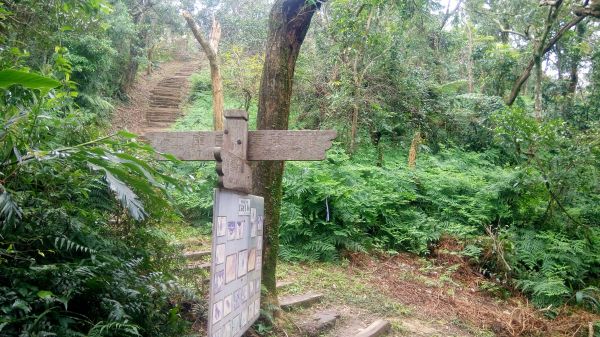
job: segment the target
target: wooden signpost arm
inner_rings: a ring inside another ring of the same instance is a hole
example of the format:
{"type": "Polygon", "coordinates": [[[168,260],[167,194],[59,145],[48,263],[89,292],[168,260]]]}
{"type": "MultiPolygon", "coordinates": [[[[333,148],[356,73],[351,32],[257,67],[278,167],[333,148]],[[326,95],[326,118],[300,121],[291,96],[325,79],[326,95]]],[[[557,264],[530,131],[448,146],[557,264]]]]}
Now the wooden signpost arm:
{"type": "Polygon", "coordinates": [[[224,131],[206,132],[148,132],[143,136],[158,152],[171,154],[180,160],[189,161],[209,161],[216,160],[217,164],[216,169],[219,179],[219,187],[245,193],[250,195],[252,188],[252,174],[249,161],[308,161],[325,159],[326,151],[332,146],[332,142],[336,135],[336,131],[329,130],[325,131],[305,130],[298,131],[284,130],[268,130],[248,131],[248,113],[243,110],[226,110],[224,131]]]}
{"type": "MultiPolygon", "coordinates": [[[[336,131],[330,130],[319,131],[307,130],[259,130],[248,132],[247,161],[317,161],[325,159],[326,151],[332,146],[332,142],[336,136],[336,131]]],[[[192,131],[190,132],[151,132],[144,134],[144,138],[159,152],[172,154],[180,160],[193,161],[210,161],[214,160],[213,148],[222,146],[223,132],[192,131]]]]}

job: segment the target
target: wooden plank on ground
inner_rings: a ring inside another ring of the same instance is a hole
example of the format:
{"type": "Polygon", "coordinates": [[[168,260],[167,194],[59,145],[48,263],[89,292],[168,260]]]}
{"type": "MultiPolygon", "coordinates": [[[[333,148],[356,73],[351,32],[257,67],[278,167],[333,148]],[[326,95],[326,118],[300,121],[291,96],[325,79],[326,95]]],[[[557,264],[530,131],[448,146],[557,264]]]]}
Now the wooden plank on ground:
{"type": "Polygon", "coordinates": [[[374,322],[366,328],[358,332],[354,337],[378,337],[386,334],[391,330],[391,325],[389,321],[383,320],[381,319],[374,322]]]}
{"type": "Polygon", "coordinates": [[[313,304],[319,302],[323,298],[323,294],[317,293],[307,293],[309,294],[287,296],[280,299],[280,305],[282,309],[287,310],[298,307],[307,307],[313,304]]]}

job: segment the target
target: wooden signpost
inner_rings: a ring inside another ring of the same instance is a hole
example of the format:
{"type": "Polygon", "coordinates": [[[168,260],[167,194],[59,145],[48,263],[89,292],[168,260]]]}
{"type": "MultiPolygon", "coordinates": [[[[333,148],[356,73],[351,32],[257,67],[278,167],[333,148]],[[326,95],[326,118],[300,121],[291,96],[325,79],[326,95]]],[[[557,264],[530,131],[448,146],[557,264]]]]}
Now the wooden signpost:
{"type": "Polygon", "coordinates": [[[262,259],[262,232],[263,198],[250,195],[252,188],[252,173],[249,161],[304,161],[323,160],[336,135],[336,131],[310,131],[264,130],[248,131],[248,113],[242,110],[227,110],[225,114],[224,131],[206,132],[149,132],[144,134],[144,138],[161,153],[169,153],[183,161],[217,161],[216,171],[219,177],[219,187],[215,191],[215,204],[213,210],[213,234],[208,337],[239,337],[249,328],[258,317],[262,259]]]}

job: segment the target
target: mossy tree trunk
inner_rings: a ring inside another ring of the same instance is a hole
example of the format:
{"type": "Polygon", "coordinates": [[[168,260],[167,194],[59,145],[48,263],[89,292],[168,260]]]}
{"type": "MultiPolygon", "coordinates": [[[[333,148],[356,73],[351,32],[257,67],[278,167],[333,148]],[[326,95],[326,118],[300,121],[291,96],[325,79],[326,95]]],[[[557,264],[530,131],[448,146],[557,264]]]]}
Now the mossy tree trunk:
{"type": "MultiPolygon", "coordinates": [[[[287,130],[288,126],[294,73],[297,58],[314,14],[320,6],[320,1],[313,3],[309,0],[277,0],[274,4],[270,14],[267,47],[259,95],[259,103],[257,121],[257,128],[263,130],[287,130]]],[[[262,274],[263,278],[263,284],[267,290],[267,294],[263,296],[263,307],[269,309],[278,306],[276,283],[276,270],[279,247],[279,227],[282,192],[282,178],[284,170],[284,162],[278,161],[266,161],[257,163],[253,171],[253,188],[254,194],[263,196],[265,200],[265,219],[262,274]]]]}

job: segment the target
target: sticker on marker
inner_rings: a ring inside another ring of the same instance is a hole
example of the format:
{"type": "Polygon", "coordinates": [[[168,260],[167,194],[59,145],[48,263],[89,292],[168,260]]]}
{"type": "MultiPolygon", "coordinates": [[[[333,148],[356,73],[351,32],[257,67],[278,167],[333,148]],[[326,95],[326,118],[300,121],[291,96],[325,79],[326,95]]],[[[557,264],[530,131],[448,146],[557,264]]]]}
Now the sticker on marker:
{"type": "Polygon", "coordinates": [[[237,226],[235,221],[229,221],[227,224],[227,239],[228,241],[235,240],[237,236],[237,226]]]}
{"type": "Polygon", "coordinates": [[[220,237],[224,236],[226,235],[227,219],[226,217],[222,216],[221,216],[217,218],[217,236],[220,237]]]}
{"type": "Polygon", "coordinates": [[[223,288],[223,287],[225,284],[225,271],[221,270],[214,273],[214,282],[213,284],[215,293],[219,293],[223,288]]]}
{"type": "Polygon", "coordinates": [[[247,216],[251,215],[250,206],[250,199],[240,199],[239,202],[238,215],[243,216],[247,216]]]}
{"type": "Polygon", "coordinates": [[[246,275],[248,266],[248,250],[243,250],[245,251],[241,251],[238,255],[238,277],[240,277],[244,275],[246,275]]]}
{"type": "Polygon", "coordinates": [[[224,302],[220,301],[216,303],[215,302],[213,309],[213,324],[215,324],[219,322],[223,317],[223,303],[224,302]]]}
{"type": "Polygon", "coordinates": [[[225,283],[227,284],[235,280],[236,279],[237,259],[237,254],[233,254],[228,256],[227,255],[225,266],[225,283]]]}

